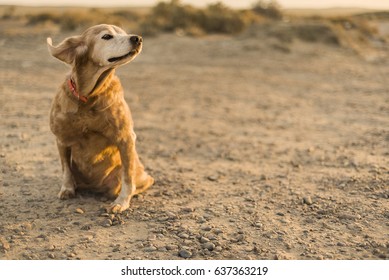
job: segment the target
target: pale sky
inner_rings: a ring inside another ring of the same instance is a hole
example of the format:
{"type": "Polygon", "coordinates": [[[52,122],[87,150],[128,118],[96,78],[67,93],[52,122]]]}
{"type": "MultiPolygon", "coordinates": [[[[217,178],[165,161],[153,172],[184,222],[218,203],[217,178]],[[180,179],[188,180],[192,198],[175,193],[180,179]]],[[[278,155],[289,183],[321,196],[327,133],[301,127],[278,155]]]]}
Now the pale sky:
{"type": "MultiPolygon", "coordinates": [[[[89,6],[93,7],[100,6],[98,7],[117,6],[150,6],[160,1],[156,0],[86,0],[82,1],[78,0],[0,0],[0,5],[4,4],[15,5],[29,5],[38,6],[42,5],[59,6],[89,6]]],[[[323,1],[315,0],[276,0],[283,8],[320,8],[343,7],[356,7],[378,9],[389,9],[389,0],[321,0],[323,1]]],[[[247,8],[257,1],[255,0],[225,0],[220,2],[222,2],[231,7],[240,8],[247,8]]],[[[210,3],[218,2],[217,0],[184,0],[181,2],[199,6],[203,6],[210,3]]]]}

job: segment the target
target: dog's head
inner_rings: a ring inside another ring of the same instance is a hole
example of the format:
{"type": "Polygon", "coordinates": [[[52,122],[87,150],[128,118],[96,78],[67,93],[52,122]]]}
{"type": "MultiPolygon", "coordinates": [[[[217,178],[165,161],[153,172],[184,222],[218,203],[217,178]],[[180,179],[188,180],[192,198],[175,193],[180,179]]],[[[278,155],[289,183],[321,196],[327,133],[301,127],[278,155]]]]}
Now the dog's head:
{"type": "Polygon", "coordinates": [[[132,61],[141,51],[143,41],[141,36],[128,34],[119,27],[112,25],[101,24],[92,27],[86,30],[82,35],[70,37],[66,39],[57,46],[53,46],[51,38],[47,38],[48,47],[51,55],[64,62],[71,65],[75,65],[78,63],[91,62],[99,67],[106,68],[114,68],[132,61]]]}

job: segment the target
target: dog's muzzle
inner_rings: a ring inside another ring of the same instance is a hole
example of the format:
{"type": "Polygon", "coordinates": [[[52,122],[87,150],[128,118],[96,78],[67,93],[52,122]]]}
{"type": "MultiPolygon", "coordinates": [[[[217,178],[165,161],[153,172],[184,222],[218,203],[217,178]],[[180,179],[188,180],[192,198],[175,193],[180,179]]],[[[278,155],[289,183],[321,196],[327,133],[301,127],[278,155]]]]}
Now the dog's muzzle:
{"type": "Polygon", "coordinates": [[[122,56],[118,57],[113,57],[108,59],[108,62],[114,62],[127,58],[127,57],[135,55],[140,52],[140,48],[139,47],[142,43],[143,42],[143,38],[141,36],[133,35],[135,36],[131,36],[129,39],[130,44],[135,48],[128,53],[122,56]]]}

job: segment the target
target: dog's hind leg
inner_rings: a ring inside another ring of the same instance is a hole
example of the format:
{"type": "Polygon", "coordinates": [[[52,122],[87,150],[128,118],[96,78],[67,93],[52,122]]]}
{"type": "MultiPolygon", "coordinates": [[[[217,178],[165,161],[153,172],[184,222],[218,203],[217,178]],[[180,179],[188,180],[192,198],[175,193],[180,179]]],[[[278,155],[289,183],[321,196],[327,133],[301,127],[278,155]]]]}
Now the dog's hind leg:
{"type": "Polygon", "coordinates": [[[72,175],[70,166],[71,158],[71,152],[70,147],[67,147],[64,145],[58,140],[57,141],[57,145],[61,161],[63,174],[63,180],[61,188],[59,193],[58,196],[60,199],[66,199],[71,198],[75,196],[75,188],[74,179],[72,175]]]}

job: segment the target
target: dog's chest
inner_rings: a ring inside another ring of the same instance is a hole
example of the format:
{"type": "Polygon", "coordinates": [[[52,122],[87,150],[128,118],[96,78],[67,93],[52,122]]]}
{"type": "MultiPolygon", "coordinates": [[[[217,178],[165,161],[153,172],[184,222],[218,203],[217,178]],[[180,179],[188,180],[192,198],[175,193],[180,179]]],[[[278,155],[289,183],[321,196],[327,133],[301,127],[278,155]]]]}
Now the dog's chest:
{"type": "Polygon", "coordinates": [[[51,115],[51,130],[62,142],[67,143],[75,142],[81,138],[86,137],[91,133],[102,133],[107,125],[107,120],[100,115],[92,111],[88,111],[86,112],[56,112],[51,115]]]}

